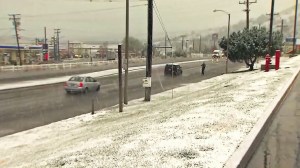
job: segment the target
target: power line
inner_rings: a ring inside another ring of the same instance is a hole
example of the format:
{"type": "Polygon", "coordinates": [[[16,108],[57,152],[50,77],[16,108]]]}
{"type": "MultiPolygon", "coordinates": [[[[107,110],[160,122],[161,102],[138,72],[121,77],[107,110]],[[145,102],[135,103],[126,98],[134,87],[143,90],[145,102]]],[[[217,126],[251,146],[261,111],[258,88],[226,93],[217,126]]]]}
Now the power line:
{"type": "Polygon", "coordinates": [[[155,1],[154,2],[154,7],[155,11],[160,23],[161,23],[161,25],[164,31],[166,32],[166,29],[163,22],[162,23],[162,19],[159,11],[157,5],[155,1]]]}
{"type": "MultiPolygon", "coordinates": [[[[90,10],[76,11],[71,12],[59,13],[51,13],[47,14],[31,15],[23,15],[23,16],[28,18],[29,17],[40,17],[45,16],[62,15],[79,14],[88,13],[92,13],[99,12],[108,11],[120,9],[124,9],[124,7],[115,7],[113,8],[106,8],[94,10],[90,10]]],[[[148,5],[146,4],[140,4],[138,5],[131,5],[130,8],[134,8],[148,5]]]]}
{"type": "Polygon", "coordinates": [[[167,31],[164,24],[161,16],[156,3],[155,0],[152,2],[154,2],[154,6],[155,12],[157,17],[164,32],[168,40],[168,41],[172,47],[172,44],[167,31]]]}
{"type": "MultiPolygon", "coordinates": [[[[51,13],[47,14],[31,15],[21,15],[26,18],[43,17],[59,15],[68,15],[72,14],[72,15],[76,14],[91,13],[107,11],[115,10],[120,9],[124,9],[124,7],[116,7],[112,8],[106,8],[94,10],[89,10],[77,11],[61,13],[51,13]]],[[[146,4],[141,4],[137,5],[132,5],[128,7],[133,8],[144,6],[148,5],[146,4]]],[[[0,20],[4,19],[8,19],[5,17],[0,17],[0,20]]]]}

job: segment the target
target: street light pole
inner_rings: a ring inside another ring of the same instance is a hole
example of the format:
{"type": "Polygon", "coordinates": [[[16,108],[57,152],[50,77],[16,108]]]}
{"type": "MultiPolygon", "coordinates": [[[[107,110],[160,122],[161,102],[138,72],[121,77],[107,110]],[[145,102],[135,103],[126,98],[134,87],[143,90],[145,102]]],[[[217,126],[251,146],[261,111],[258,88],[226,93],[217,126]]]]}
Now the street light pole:
{"type": "Polygon", "coordinates": [[[227,75],[228,71],[228,61],[229,51],[229,47],[230,33],[230,22],[231,16],[229,12],[228,15],[228,32],[227,37],[228,35],[227,40],[227,50],[226,65],[226,71],[225,71],[227,75]]]}
{"type": "Polygon", "coordinates": [[[298,13],[297,15],[298,11],[298,0],[296,0],[295,11],[294,26],[293,42],[293,54],[297,53],[296,52],[296,35],[297,21],[297,17],[298,13]]]}
{"type": "Polygon", "coordinates": [[[229,50],[229,46],[230,32],[230,23],[231,17],[230,13],[227,12],[223,10],[216,10],[216,9],[212,12],[222,12],[228,15],[228,27],[227,42],[227,55],[226,62],[225,73],[228,73],[228,64],[229,50]]]}
{"type": "Polygon", "coordinates": [[[283,31],[284,23],[284,19],[281,19],[281,35],[283,38],[283,31]]]}
{"type": "Polygon", "coordinates": [[[186,40],[186,51],[188,51],[188,45],[187,44],[189,40],[186,40]]]}

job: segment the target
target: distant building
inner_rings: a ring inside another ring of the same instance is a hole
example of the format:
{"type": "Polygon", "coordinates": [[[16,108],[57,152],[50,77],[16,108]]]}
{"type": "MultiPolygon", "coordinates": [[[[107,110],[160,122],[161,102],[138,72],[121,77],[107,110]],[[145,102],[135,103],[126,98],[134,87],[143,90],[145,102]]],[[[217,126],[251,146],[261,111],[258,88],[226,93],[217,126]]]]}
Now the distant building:
{"type": "Polygon", "coordinates": [[[81,42],[68,42],[68,46],[69,56],[71,58],[77,58],[75,57],[79,58],[83,57],[83,43],[81,42]]]}
{"type": "Polygon", "coordinates": [[[112,51],[117,52],[118,46],[117,44],[110,44],[106,43],[102,44],[86,44],[82,42],[69,42],[68,45],[70,58],[87,58],[91,57],[95,58],[95,57],[99,58],[106,59],[107,55],[107,52],[111,52],[112,51]]]}
{"type": "MultiPolygon", "coordinates": [[[[30,64],[34,62],[38,62],[43,60],[42,51],[42,46],[40,45],[29,45],[31,46],[20,45],[19,50],[20,48],[20,54],[22,62],[22,64],[30,64]]],[[[0,45],[0,65],[19,65],[20,63],[20,59],[18,56],[18,47],[13,45],[0,45]]]]}

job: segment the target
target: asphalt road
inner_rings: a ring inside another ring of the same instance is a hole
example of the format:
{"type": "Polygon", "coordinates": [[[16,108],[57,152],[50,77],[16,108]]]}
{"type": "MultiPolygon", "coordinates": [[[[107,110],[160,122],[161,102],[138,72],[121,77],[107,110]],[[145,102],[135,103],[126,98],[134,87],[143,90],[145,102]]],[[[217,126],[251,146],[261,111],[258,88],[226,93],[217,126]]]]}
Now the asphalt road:
{"type": "MultiPolygon", "coordinates": [[[[90,112],[92,107],[92,99],[95,99],[95,109],[98,110],[118,104],[118,75],[96,79],[101,82],[101,87],[100,92],[93,92],[85,94],[77,94],[67,95],[63,89],[63,83],[58,84],[16,89],[12,90],[0,91],[0,137],[47,124],[90,112]]],[[[187,84],[197,82],[223,74],[225,70],[225,61],[221,61],[217,63],[207,62],[206,71],[204,76],[200,76],[200,62],[185,64],[182,65],[183,75],[178,77],[164,77],[164,67],[154,68],[152,70],[152,94],[157,93],[187,84]]],[[[136,72],[130,72],[128,84],[128,99],[130,100],[144,97],[145,92],[142,86],[142,80],[145,76],[145,71],[138,71],[136,72]]],[[[245,64],[229,63],[229,72],[234,71],[245,64]]]]}
{"type": "MultiPolygon", "coordinates": [[[[106,62],[108,63],[99,64],[95,66],[80,66],[71,68],[61,69],[53,69],[43,70],[41,69],[37,70],[15,71],[16,72],[9,71],[1,72],[0,75],[0,83],[2,84],[7,83],[18,82],[26,80],[32,80],[43,79],[62,76],[67,76],[85,73],[96,72],[111,69],[116,69],[118,65],[117,66],[117,62],[106,62]]],[[[172,61],[179,62],[184,61],[199,60],[199,58],[181,57],[171,58],[169,57],[165,59],[154,57],[153,60],[153,64],[155,64],[168,63],[172,61]]],[[[146,64],[146,59],[129,59],[129,67],[141,66],[145,66],[146,64]]],[[[207,59],[211,57],[209,57],[204,57],[204,59],[207,59]]]]}
{"type": "Polygon", "coordinates": [[[290,92],[284,101],[276,115],[264,138],[260,144],[256,152],[253,156],[247,167],[248,168],[300,168],[300,103],[300,93],[299,89],[300,85],[300,76],[298,76],[295,83],[290,92]]]}

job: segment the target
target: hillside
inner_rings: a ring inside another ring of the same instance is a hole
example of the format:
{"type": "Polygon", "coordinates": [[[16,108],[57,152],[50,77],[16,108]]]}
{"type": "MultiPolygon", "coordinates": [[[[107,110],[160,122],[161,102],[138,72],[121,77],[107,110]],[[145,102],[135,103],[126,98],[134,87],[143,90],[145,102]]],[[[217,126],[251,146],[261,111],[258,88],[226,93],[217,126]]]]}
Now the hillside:
{"type": "MultiPolygon", "coordinates": [[[[194,40],[195,49],[195,53],[199,51],[199,40],[201,34],[201,38],[202,52],[210,52],[210,48],[214,45],[214,41],[212,39],[212,34],[217,33],[218,33],[219,40],[222,36],[227,36],[227,25],[225,25],[221,27],[208,29],[204,31],[196,31],[189,33],[173,38],[174,44],[177,48],[181,46],[182,44],[182,36],[186,36],[183,38],[190,41],[189,42],[194,40]]],[[[278,13],[280,14],[274,16],[274,20],[273,31],[281,31],[281,19],[285,20],[284,21],[284,25],[283,32],[284,39],[287,37],[291,37],[293,36],[294,28],[294,19],[295,9],[294,7],[290,7],[278,13]]],[[[270,22],[270,16],[268,15],[260,15],[260,16],[256,18],[250,18],[250,26],[260,26],[265,27],[269,30],[270,22]]],[[[244,19],[239,22],[231,25],[231,32],[238,31],[244,29],[246,24],[244,19]]],[[[297,29],[300,25],[300,20],[298,19],[297,24],[297,29]]],[[[300,34],[299,30],[295,36],[299,38],[300,34]]],[[[188,43],[188,48],[192,48],[192,43],[188,43]]],[[[300,12],[298,12],[298,17],[299,19],[300,16],[300,12]]],[[[184,49],[186,45],[186,41],[184,43],[184,49]]],[[[162,40],[161,43],[165,43],[162,40]]],[[[251,17],[251,13],[250,12],[250,17],[251,17]]]]}

